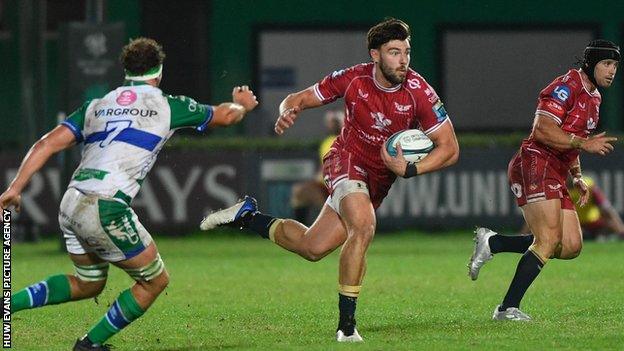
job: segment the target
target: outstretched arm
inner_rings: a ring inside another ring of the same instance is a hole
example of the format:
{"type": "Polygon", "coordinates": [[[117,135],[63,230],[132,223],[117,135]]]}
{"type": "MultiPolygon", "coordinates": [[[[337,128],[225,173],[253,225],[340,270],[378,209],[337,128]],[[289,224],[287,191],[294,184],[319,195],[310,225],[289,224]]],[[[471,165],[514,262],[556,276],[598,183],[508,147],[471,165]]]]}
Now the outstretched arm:
{"type": "Polygon", "coordinates": [[[247,112],[249,112],[255,108],[258,104],[256,97],[253,92],[247,85],[234,87],[232,92],[233,102],[225,102],[213,107],[214,109],[214,114],[212,119],[209,124],[210,127],[225,126],[235,124],[241,121],[247,112]]]}
{"type": "Polygon", "coordinates": [[[34,174],[41,169],[51,156],[75,144],[75,137],[71,130],[63,125],[59,125],[35,143],[24,158],[20,167],[15,177],[5,192],[0,197],[0,212],[1,210],[14,206],[18,212],[20,209],[20,194],[27,185],[34,174]]]}
{"type": "Polygon", "coordinates": [[[291,127],[294,123],[300,111],[310,108],[318,107],[323,105],[314,92],[314,87],[312,86],[304,90],[288,95],[281,103],[279,107],[279,112],[280,114],[275,124],[274,131],[279,135],[283,134],[285,130],[291,127]]]}

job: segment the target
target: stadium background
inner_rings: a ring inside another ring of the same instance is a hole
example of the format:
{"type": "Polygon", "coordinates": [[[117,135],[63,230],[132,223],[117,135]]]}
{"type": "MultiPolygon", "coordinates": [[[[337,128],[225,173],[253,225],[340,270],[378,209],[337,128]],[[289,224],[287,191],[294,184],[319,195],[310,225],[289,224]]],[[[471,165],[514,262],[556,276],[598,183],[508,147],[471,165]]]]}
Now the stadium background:
{"type": "MultiPolygon", "coordinates": [[[[289,216],[288,196],[292,182],[312,176],[317,166],[315,146],[322,136],[321,111],[307,111],[284,139],[270,136],[278,100],[289,92],[312,84],[324,75],[367,58],[364,33],[370,25],[387,16],[400,17],[412,26],[412,67],[426,77],[445,101],[462,143],[460,162],[449,170],[408,181],[399,180],[378,212],[382,230],[418,228],[430,230],[461,229],[480,222],[514,229],[522,221],[506,184],[505,165],[530,127],[537,92],[555,77],[572,67],[589,38],[599,36],[621,43],[624,36],[623,2],[599,1],[588,7],[584,1],[517,2],[481,1],[446,1],[437,3],[324,1],[307,2],[271,0],[252,2],[241,0],[215,1],[19,1],[1,0],[0,5],[0,65],[4,68],[2,73],[0,148],[1,178],[7,185],[29,145],[86,98],[99,96],[121,82],[121,70],[116,60],[119,48],[130,37],[151,36],[163,44],[168,56],[162,88],[167,93],[188,95],[208,104],[230,99],[231,86],[249,83],[261,99],[261,107],[249,115],[241,125],[199,136],[191,132],[178,133],[164,150],[133,205],[152,232],[182,234],[194,230],[204,212],[229,204],[245,192],[258,197],[262,208],[282,216],[289,216]],[[76,74],[80,58],[91,64],[104,63],[105,76],[76,74]],[[90,51],[84,38],[95,33],[105,35],[99,53],[90,51]],[[69,21],[97,23],[72,32],[66,29],[69,21]]],[[[25,235],[50,235],[57,232],[56,213],[64,182],[76,163],[76,150],[56,158],[36,177],[24,197],[24,212],[18,217],[25,235]]],[[[615,151],[605,163],[594,157],[584,157],[583,164],[588,173],[594,175],[620,213],[624,212],[624,155],[615,151]]],[[[624,93],[619,73],[612,88],[604,92],[599,129],[621,134],[624,93]]]]}

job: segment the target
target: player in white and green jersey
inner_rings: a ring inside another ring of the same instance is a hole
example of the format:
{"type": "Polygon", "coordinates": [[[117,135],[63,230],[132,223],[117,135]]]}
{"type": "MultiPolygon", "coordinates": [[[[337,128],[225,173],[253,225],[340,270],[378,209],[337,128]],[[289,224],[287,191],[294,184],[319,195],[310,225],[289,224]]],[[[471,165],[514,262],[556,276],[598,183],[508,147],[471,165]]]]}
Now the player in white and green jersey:
{"type": "Polygon", "coordinates": [[[163,262],[149,233],[139,221],[130,204],[155,161],[158,153],[176,129],[188,127],[202,131],[209,127],[225,126],[237,123],[258,104],[253,93],[247,86],[234,87],[233,102],[213,106],[200,104],[188,97],[165,95],[158,87],[162,78],[164,54],[160,45],[152,39],[137,38],[124,47],[120,57],[126,73],[124,85],[108,93],[102,98],[88,101],[58,126],[35,143],[25,157],[15,178],[0,198],[0,210],[11,207],[19,211],[21,193],[34,173],[38,171],[52,155],[78,143],[83,143],[81,163],[75,172],[60,205],[59,222],[65,238],[69,255],[75,266],[75,275],[62,274],[51,276],[12,295],[12,313],[22,310],[94,297],[100,293],[106,284],[109,262],[123,269],[137,282],[132,287],[122,292],[106,314],[87,334],[76,342],[74,350],[109,350],[104,342],[131,322],[141,316],[167,286],[169,278],[163,262]]]}

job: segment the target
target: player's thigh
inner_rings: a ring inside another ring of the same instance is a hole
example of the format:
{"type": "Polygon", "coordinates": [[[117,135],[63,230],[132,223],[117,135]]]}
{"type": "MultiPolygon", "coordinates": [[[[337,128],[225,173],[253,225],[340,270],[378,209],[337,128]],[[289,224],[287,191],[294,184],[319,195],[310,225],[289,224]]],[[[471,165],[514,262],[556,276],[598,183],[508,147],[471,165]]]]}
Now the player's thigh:
{"type": "Polygon", "coordinates": [[[83,254],[75,254],[69,253],[69,256],[72,261],[75,265],[94,265],[99,264],[106,263],[106,261],[102,259],[95,254],[90,252],[83,254]]]}
{"type": "Polygon", "coordinates": [[[345,223],[346,228],[349,235],[357,234],[374,236],[376,219],[374,209],[368,193],[354,192],[347,195],[340,201],[340,214],[342,219],[345,223]]]}
{"type": "Polygon", "coordinates": [[[537,242],[544,242],[551,243],[561,241],[563,219],[561,207],[561,200],[557,199],[552,199],[529,203],[521,207],[524,218],[535,238],[537,242]]]}
{"type": "Polygon", "coordinates": [[[312,251],[320,254],[326,252],[331,251],[343,244],[347,238],[347,233],[343,222],[334,209],[325,203],[322,208],[320,214],[310,228],[306,232],[304,237],[307,244],[306,246],[312,251]]]}
{"type": "Polygon", "coordinates": [[[582,242],[583,240],[581,227],[579,221],[578,216],[575,210],[565,209],[562,210],[563,216],[562,247],[561,258],[573,258],[579,255],[582,248],[582,242]]]}

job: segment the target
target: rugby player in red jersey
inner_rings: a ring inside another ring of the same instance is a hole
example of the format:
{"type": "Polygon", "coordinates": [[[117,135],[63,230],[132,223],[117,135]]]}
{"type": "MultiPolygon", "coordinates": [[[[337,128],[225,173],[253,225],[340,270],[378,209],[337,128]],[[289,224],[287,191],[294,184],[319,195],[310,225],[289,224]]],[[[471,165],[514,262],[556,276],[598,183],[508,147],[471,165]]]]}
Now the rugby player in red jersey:
{"type": "Polygon", "coordinates": [[[475,250],[469,264],[469,274],[473,280],[477,279],[480,268],[497,252],[524,252],[508,291],[501,304],[494,310],[493,319],[527,321],[532,319],[519,309],[520,301],[549,258],[572,259],[579,255],[582,247],[582,234],[578,216],[566,186],[567,177],[571,175],[574,185],[580,193],[579,205],[585,205],[590,194],[588,186],[583,179],[579,157],[580,151],[604,155],[613,150],[612,144],[617,138],[607,136],[604,132],[591,136],[598,124],[601,98],[598,88],[608,88],[613,82],[620,58],[620,48],[609,40],[594,40],[586,47],[581,68],[571,70],[556,79],[540,93],[532,132],[509,163],[508,174],[511,189],[534,236],[502,236],[486,228],[477,228],[475,250]]]}
{"type": "Polygon", "coordinates": [[[234,206],[207,216],[201,224],[205,230],[229,223],[250,229],[284,248],[312,261],[318,261],[342,245],[339,270],[339,321],[337,332],[337,341],[362,341],[356,329],[355,309],[366,267],[366,251],[374,236],[376,223],[375,210],[381,203],[397,176],[410,177],[435,171],[453,164],[458,160],[459,148],[451,121],[434,89],[417,73],[409,68],[410,58],[410,33],[408,25],[398,19],[388,19],[370,28],[367,36],[369,53],[373,61],[336,71],[305,90],[288,95],[279,106],[280,114],[275,125],[275,132],[280,135],[293,125],[302,110],[322,106],[343,97],[345,104],[345,125],[323,162],[324,180],[330,194],[317,219],[310,228],[293,220],[275,218],[257,211],[254,199],[249,197],[234,206]],[[396,157],[391,157],[383,146],[388,137],[400,130],[418,128],[425,132],[437,147],[417,164],[407,162],[400,151],[396,157]]]}

